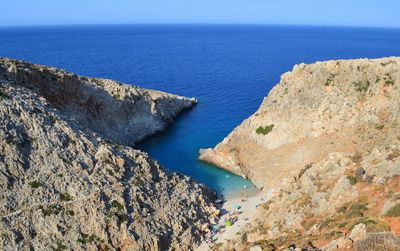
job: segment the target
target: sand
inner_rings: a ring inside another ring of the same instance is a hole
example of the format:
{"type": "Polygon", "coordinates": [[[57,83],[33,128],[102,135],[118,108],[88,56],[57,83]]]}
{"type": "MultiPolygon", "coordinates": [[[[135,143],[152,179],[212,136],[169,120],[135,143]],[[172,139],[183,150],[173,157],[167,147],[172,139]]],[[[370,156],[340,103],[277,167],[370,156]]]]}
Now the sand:
{"type": "Polygon", "coordinates": [[[223,204],[221,208],[221,216],[218,222],[219,225],[223,225],[225,221],[226,216],[228,216],[229,212],[234,212],[237,206],[242,207],[238,210],[241,211],[236,222],[232,226],[228,226],[223,228],[212,237],[212,243],[203,242],[197,250],[200,251],[206,250],[210,250],[210,246],[214,245],[218,243],[222,243],[232,239],[236,237],[238,233],[242,231],[244,227],[247,223],[252,221],[255,216],[254,211],[258,208],[259,204],[267,201],[272,195],[273,190],[267,190],[265,191],[261,191],[254,195],[250,196],[245,195],[245,194],[233,197],[227,198],[223,204]]]}

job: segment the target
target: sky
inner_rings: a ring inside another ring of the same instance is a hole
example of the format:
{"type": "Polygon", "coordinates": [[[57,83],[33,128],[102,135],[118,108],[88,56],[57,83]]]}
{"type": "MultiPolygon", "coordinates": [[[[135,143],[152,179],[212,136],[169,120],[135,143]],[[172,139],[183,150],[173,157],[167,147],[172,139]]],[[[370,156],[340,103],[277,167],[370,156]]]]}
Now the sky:
{"type": "Polygon", "coordinates": [[[393,27],[400,28],[400,0],[139,0],[1,0],[0,26],[39,25],[90,24],[138,24],[157,23],[167,24],[174,23],[193,24],[273,24],[355,26],[378,27],[393,27]]]}

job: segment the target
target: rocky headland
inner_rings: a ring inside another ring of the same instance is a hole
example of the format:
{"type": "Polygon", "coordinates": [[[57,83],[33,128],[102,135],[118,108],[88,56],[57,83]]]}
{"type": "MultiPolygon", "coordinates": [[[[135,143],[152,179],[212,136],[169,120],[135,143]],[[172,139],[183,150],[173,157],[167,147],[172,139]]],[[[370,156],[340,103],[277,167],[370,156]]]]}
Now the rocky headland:
{"type": "Polygon", "coordinates": [[[315,250],[319,248],[326,250],[400,250],[400,197],[400,58],[393,57],[378,59],[339,60],[296,65],[291,72],[283,74],[280,81],[270,92],[256,112],[235,129],[213,149],[201,149],[200,159],[252,180],[257,186],[274,193],[272,198],[258,205],[254,212],[256,219],[248,223],[229,241],[215,244],[212,249],[261,250],[286,250],[290,245],[315,250]]]}
{"type": "Polygon", "coordinates": [[[190,250],[202,241],[202,228],[216,211],[211,202],[214,198],[213,192],[186,176],[165,171],[145,153],[130,147],[137,142],[165,128],[181,110],[188,108],[195,104],[195,100],[125,84],[105,79],[82,77],[62,70],[4,58],[0,59],[0,250],[190,250]]]}

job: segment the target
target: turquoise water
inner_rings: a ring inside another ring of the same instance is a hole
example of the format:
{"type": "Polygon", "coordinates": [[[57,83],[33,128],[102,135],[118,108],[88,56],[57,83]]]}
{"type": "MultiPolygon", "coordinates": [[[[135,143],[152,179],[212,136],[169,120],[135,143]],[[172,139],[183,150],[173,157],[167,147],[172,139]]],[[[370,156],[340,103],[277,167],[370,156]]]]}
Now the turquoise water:
{"type": "Polygon", "coordinates": [[[141,144],[140,148],[146,150],[166,168],[186,174],[208,185],[223,194],[242,193],[244,184],[249,187],[246,191],[252,191],[252,186],[250,182],[209,165],[199,162],[197,158],[199,149],[213,146],[219,142],[236,126],[255,111],[274,84],[278,82],[281,74],[292,69],[294,64],[303,62],[308,63],[320,60],[356,58],[371,58],[400,55],[400,29],[341,28],[337,27],[266,26],[232,25],[127,25],[113,26],[79,26],[0,28],[0,55],[63,68],[82,75],[110,78],[145,87],[197,98],[200,102],[196,107],[183,113],[167,131],[141,144]]]}
{"type": "Polygon", "coordinates": [[[231,173],[227,172],[216,167],[197,160],[199,148],[204,147],[204,142],[208,138],[202,133],[196,133],[202,130],[201,121],[196,117],[196,113],[201,109],[202,103],[200,103],[190,110],[183,112],[176,120],[173,125],[164,132],[157,136],[151,138],[140,144],[140,148],[148,152],[152,156],[156,156],[157,161],[167,167],[173,167],[173,170],[186,174],[208,185],[220,193],[225,195],[226,197],[235,196],[243,194],[250,195],[257,193],[258,191],[251,182],[231,173]]]}

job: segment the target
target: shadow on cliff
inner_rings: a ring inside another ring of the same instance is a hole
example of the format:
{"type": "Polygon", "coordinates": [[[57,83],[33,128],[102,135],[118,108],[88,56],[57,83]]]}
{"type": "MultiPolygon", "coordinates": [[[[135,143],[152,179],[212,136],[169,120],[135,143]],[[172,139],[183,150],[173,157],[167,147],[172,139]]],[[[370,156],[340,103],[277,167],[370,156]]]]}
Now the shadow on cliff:
{"type": "MultiPolygon", "coordinates": [[[[61,120],[65,121],[78,135],[82,130],[90,135],[93,133],[103,139],[123,145],[132,146],[136,143],[151,140],[155,138],[161,139],[177,130],[176,123],[184,123],[196,107],[189,108],[192,104],[190,100],[177,98],[170,95],[135,87],[129,88],[116,82],[108,82],[108,80],[83,77],[61,70],[27,63],[19,61],[10,60],[8,65],[0,64],[0,71],[5,73],[0,77],[12,82],[18,86],[26,88],[43,97],[50,107],[55,108],[61,120]],[[10,65],[16,64],[14,70],[10,70],[10,65]],[[170,126],[178,114],[174,125],[170,126]]],[[[169,170],[195,177],[194,180],[204,183],[202,179],[197,179],[197,173],[202,171],[188,169],[183,172],[172,166],[164,166],[169,170]]],[[[206,177],[208,184],[218,183],[217,177],[210,175],[206,177]]],[[[179,155],[173,157],[179,159],[179,155]]]]}
{"type": "Polygon", "coordinates": [[[64,116],[67,123],[74,121],[78,122],[74,127],[78,124],[82,129],[91,131],[104,138],[120,144],[133,146],[135,142],[142,140],[148,136],[164,129],[166,125],[170,124],[174,116],[187,105],[188,100],[181,100],[167,94],[163,95],[152,91],[134,87],[129,89],[117,82],[110,85],[107,80],[83,77],[60,70],[17,61],[12,61],[16,66],[13,73],[4,65],[0,65],[0,70],[6,73],[2,77],[20,86],[26,87],[41,96],[64,116]]]}

